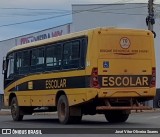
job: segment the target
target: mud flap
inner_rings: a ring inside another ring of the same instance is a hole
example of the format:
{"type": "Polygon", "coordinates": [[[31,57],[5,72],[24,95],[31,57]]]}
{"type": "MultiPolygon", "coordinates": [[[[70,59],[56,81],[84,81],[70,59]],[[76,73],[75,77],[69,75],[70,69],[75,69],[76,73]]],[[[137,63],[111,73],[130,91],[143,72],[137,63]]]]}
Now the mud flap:
{"type": "Polygon", "coordinates": [[[82,115],[81,108],[79,107],[70,107],[70,116],[81,116],[82,115]]]}

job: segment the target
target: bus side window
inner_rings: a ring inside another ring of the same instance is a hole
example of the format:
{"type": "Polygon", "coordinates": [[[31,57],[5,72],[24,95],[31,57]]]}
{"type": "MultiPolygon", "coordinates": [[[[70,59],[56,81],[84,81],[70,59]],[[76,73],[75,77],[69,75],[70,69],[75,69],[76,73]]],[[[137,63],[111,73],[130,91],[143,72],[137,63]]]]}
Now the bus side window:
{"type": "Polygon", "coordinates": [[[80,66],[80,42],[81,41],[77,40],[73,42],[72,41],[72,46],[71,59],[71,65],[70,63],[71,67],[72,68],[79,68],[80,66]]]}
{"type": "Polygon", "coordinates": [[[16,59],[15,68],[16,74],[28,74],[29,72],[29,64],[30,58],[29,51],[25,50],[27,51],[24,51],[16,53],[16,59]]]}
{"type": "Polygon", "coordinates": [[[87,38],[83,38],[85,39],[82,39],[81,44],[81,63],[80,63],[82,68],[85,68],[86,57],[87,49],[87,38]]]}
{"type": "Polygon", "coordinates": [[[61,68],[61,66],[62,62],[61,64],[62,56],[62,47],[59,43],[58,45],[53,45],[49,47],[46,48],[46,70],[52,71],[53,70],[60,70],[61,68]]]}
{"type": "Polygon", "coordinates": [[[72,48],[71,50],[72,46],[72,44],[73,43],[69,42],[64,44],[63,53],[63,69],[69,69],[70,68],[69,63],[70,65],[71,56],[71,52],[72,48]]]}
{"type": "Polygon", "coordinates": [[[20,70],[22,66],[22,52],[18,52],[17,54],[16,52],[16,61],[15,70],[16,74],[20,74],[20,70]]]}
{"type": "Polygon", "coordinates": [[[35,49],[31,50],[31,70],[29,71],[34,72],[40,72],[44,71],[44,48],[37,48],[39,49],[35,49]]]}
{"type": "Polygon", "coordinates": [[[10,54],[8,57],[8,61],[7,72],[7,79],[13,79],[14,73],[14,54],[10,54]]]}
{"type": "Polygon", "coordinates": [[[34,67],[36,66],[38,62],[37,57],[37,51],[38,53],[37,49],[33,49],[31,52],[31,66],[34,67]]]}
{"type": "Polygon", "coordinates": [[[29,73],[30,57],[29,51],[23,51],[23,55],[21,56],[23,56],[22,61],[22,71],[21,69],[22,73],[22,74],[26,74],[29,73]]]}
{"type": "Polygon", "coordinates": [[[54,48],[52,47],[47,47],[46,50],[46,64],[47,70],[52,68],[53,66],[53,58],[54,48]]]}
{"type": "Polygon", "coordinates": [[[79,68],[80,62],[80,43],[77,39],[76,41],[69,42],[64,44],[63,57],[63,69],[66,69],[79,68]]]}

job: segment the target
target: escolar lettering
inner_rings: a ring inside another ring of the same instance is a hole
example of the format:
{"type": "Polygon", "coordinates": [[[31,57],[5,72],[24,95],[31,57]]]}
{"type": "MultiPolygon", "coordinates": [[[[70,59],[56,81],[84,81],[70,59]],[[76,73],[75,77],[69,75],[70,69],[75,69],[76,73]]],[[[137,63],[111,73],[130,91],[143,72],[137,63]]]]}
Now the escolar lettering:
{"type": "Polygon", "coordinates": [[[109,76],[107,77],[102,77],[102,87],[140,87],[138,86],[142,87],[146,87],[149,86],[149,78],[146,76],[141,77],[139,76],[134,77],[136,76],[123,76],[125,77],[117,76],[118,77],[113,76],[109,76]]]}
{"type": "Polygon", "coordinates": [[[65,88],[66,86],[66,79],[54,79],[52,80],[46,80],[46,89],[56,89],[65,88]]]}

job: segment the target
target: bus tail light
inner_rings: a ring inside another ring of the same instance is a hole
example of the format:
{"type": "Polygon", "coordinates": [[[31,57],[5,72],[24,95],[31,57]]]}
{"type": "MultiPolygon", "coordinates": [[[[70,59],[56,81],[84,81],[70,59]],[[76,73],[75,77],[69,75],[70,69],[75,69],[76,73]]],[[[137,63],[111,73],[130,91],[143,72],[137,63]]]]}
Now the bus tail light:
{"type": "Polygon", "coordinates": [[[90,86],[95,88],[99,88],[98,75],[98,68],[92,68],[92,71],[90,81],[90,86]]]}
{"type": "Polygon", "coordinates": [[[156,68],[154,66],[152,69],[152,75],[150,87],[155,87],[156,85],[156,68]]]}

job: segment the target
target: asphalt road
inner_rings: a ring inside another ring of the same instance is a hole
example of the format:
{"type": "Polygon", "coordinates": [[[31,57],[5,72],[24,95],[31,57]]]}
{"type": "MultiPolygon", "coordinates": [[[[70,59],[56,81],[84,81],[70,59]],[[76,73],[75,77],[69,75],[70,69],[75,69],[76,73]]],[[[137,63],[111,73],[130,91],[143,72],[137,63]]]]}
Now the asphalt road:
{"type": "MultiPolygon", "coordinates": [[[[85,128],[85,130],[91,130],[95,132],[99,130],[96,129],[106,129],[110,128],[117,129],[121,128],[122,129],[130,128],[132,130],[139,128],[147,128],[151,130],[153,130],[155,128],[160,128],[160,111],[155,111],[157,112],[146,112],[136,113],[132,113],[126,123],[118,123],[114,124],[108,123],[103,115],[98,115],[92,116],[86,115],[88,116],[83,116],[82,122],[80,124],[68,125],[61,125],[58,120],[57,115],[55,114],[49,115],[51,114],[46,114],[36,115],[24,116],[24,120],[19,122],[12,121],[11,115],[0,115],[0,128],[25,128],[23,129],[32,128],[53,128],[52,130],[56,129],[54,128],[59,128],[63,129],[60,131],[63,132],[63,130],[67,128],[72,128],[70,129],[75,130],[75,128],[85,128]]],[[[109,135],[110,137],[115,136],[119,137],[120,136],[125,136],[123,137],[130,136],[128,137],[137,136],[143,136],[150,137],[152,135],[145,134],[127,134],[129,135],[121,134],[110,134],[112,135],[106,134],[99,134],[101,135],[95,134],[90,134],[86,135],[77,133],[76,137],[81,137],[83,136],[88,137],[92,137],[101,136],[101,137],[105,136],[105,137],[109,135]]],[[[70,134],[56,135],[57,137],[61,136],[60,137],[64,136],[66,137],[70,137],[74,136],[72,133],[70,134]]],[[[160,134],[152,134],[153,137],[154,136],[160,136],[160,134]]],[[[80,131],[83,132],[83,130],[80,131]]],[[[16,136],[18,135],[13,135],[16,136]]],[[[49,135],[44,135],[47,136],[49,135]]]]}
{"type": "Polygon", "coordinates": [[[105,115],[95,115],[93,116],[89,115],[83,116],[82,121],[80,124],[65,125],[61,125],[58,120],[57,114],[47,114],[43,113],[34,115],[25,115],[23,121],[18,122],[12,121],[12,119],[11,115],[0,115],[0,128],[6,127],[11,128],[23,128],[21,127],[28,128],[32,127],[35,128],[83,128],[81,127],[86,128],[155,128],[159,127],[160,129],[160,111],[155,111],[157,112],[144,112],[134,113],[130,114],[129,119],[124,123],[120,123],[112,124],[107,122],[104,116],[105,115]]]}

